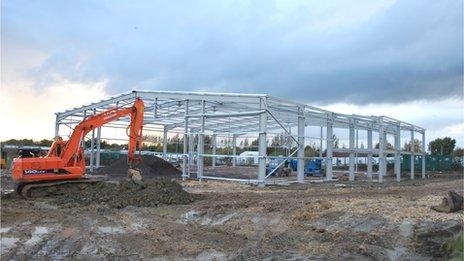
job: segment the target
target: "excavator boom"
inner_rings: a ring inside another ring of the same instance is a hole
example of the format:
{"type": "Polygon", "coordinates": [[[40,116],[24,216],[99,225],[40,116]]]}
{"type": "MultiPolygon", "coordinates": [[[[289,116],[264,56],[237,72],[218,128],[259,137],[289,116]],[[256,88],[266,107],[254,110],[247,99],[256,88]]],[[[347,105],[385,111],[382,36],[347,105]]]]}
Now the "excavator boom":
{"type": "Polygon", "coordinates": [[[115,108],[87,117],[75,127],[68,141],[64,141],[61,137],[56,137],[48,153],[45,157],[27,158],[15,158],[13,161],[13,168],[12,175],[15,183],[21,183],[55,181],[79,179],[86,173],[85,164],[84,151],[80,145],[85,136],[91,131],[108,123],[123,117],[130,115],[131,120],[128,133],[129,138],[128,157],[129,166],[136,162],[135,152],[141,143],[144,109],[144,102],[140,99],[136,99],[134,103],[131,107],[119,108],[115,108]]]}

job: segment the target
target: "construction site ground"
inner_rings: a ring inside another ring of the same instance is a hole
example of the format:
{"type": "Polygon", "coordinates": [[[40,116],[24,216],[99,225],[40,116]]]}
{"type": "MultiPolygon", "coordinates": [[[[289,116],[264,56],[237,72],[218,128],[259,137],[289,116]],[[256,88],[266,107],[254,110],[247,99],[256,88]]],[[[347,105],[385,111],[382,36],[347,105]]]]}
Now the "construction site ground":
{"type": "Polygon", "coordinates": [[[64,258],[86,260],[115,258],[130,259],[222,260],[291,259],[403,260],[449,259],[452,255],[447,243],[455,236],[462,232],[464,215],[462,211],[455,213],[440,213],[430,210],[431,206],[439,204],[449,189],[463,194],[463,174],[444,173],[435,175],[428,179],[406,180],[400,183],[389,181],[382,184],[360,181],[351,183],[347,181],[269,186],[263,188],[232,182],[206,181],[178,181],[186,191],[192,194],[192,199],[175,204],[163,204],[146,207],[127,206],[116,207],[100,202],[82,204],[57,200],[53,197],[26,199],[16,196],[3,196],[1,203],[1,247],[3,260],[41,257],[56,259],[64,258]]]}

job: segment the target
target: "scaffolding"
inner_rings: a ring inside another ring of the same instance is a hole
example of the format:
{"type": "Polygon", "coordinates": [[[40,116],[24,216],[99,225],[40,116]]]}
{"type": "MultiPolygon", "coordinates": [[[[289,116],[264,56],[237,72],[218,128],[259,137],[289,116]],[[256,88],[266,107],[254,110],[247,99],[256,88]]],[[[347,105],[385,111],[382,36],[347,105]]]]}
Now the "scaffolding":
{"type": "MultiPolygon", "coordinates": [[[[355,160],[359,154],[367,155],[367,180],[383,182],[387,169],[387,155],[394,155],[394,173],[397,182],[401,181],[401,156],[408,153],[411,157],[422,156],[421,178],[425,178],[425,129],[419,126],[385,116],[350,115],[328,111],[306,104],[282,99],[263,94],[249,94],[169,91],[150,91],[133,91],[79,107],[56,113],[55,136],[60,135],[64,127],[72,128],[89,115],[101,112],[110,108],[131,106],[136,98],[141,98],[145,103],[144,130],[163,132],[162,158],[167,158],[168,134],[177,133],[182,136],[182,150],[180,154],[183,180],[188,178],[243,181],[264,186],[279,166],[269,171],[267,166],[272,156],[268,155],[269,137],[278,133],[284,134],[288,141],[286,160],[297,160],[296,182],[305,182],[306,178],[304,171],[305,160],[318,158],[323,160],[325,167],[324,181],[334,180],[333,159],[334,152],[349,154],[349,167],[347,173],[351,182],[359,174],[355,160]],[[216,169],[219,159],[230,158],[234,168],[239,157],[236,153],[237,139],[253,135],[257,138],[257,156],[247,156],[258,158],[255,178],[244,178],[224,177],[205,173],[205,159],[209,158],[211,165],[208,171],[216,169]],[[349,148],[334,148],[333,128],[346,130],[349,134],[349,148]],[[313,138],[318,139],[320,143],[319,156],[305,157],[305,141],[313,138]],[[215,153],[218,147],[217,138],[222,136],[233,144],[231,154],[223,155],[215,153]],[[367,132],[367,148],[359,148],[357,132],[361,130],[367,132]],[[411,140],[409,149],[401,149],[401,133],[407,132],[411,140]],[[306,135],[308,127],[320,127],[320,137],[310,137],[306,135]],[[421,150],[414,151],[414,134],[422,135],[421,150]],[[213,147],[209,153],[205,153],[205,137],[212,137],[209,146],[213,147]],[[379,158],[378,171],[373,171],[373,157],[379,158]],[[393,148],[387,146],[388,134],[394,137],[393,148]],[[373,146],[373,132],[378,136],[378,148],[373,146]],[[323,145],[325,145],[325,152],[323,155],[323,145]]],[[[89,165],[90,171],[100,167],[100,158],[102,135],[101,127],[91,132],[90,156],[89,165]]],[[[125,117],[104,126],[104,128],[126,128],[130,118],[125,117]]],[[[410,180],[415,178],[413,160],[411,161],[410,172],[410,180]]],[[[280,165],[286,161],[281,161],[280,165]]]]}

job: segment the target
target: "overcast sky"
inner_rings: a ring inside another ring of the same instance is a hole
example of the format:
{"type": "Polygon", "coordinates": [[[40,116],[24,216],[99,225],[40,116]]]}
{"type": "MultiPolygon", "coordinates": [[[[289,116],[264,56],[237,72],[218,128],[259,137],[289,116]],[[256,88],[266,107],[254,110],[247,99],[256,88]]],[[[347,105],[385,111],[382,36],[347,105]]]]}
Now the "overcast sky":
{"type": "Polygon", "coordinates": [[[371,1],[164,1],[36,1],[2,0],[1,7],[1,109],[3,121],[11,124],[2,124],[0,138],[51,138],[53,134],[54,112],[134,89],[177,90],[264,93],[305,102],[339,112],[381,115],[387,115],[425,127],[428,132],[428,140],[447,135],[456,138],[460,146],[464,146],[463,83],[463,5],[461,0],[447,1],[371,1]]]}

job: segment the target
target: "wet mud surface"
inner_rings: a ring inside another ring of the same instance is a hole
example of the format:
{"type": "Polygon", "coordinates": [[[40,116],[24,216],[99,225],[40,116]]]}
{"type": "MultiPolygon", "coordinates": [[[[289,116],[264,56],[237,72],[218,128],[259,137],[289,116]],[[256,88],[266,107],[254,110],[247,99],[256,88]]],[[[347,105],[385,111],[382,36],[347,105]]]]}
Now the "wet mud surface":
{"type": "Polygon", "coordinates": [[[451,189],[463,194],[463,177],[408,181],[398,184],[342,183],[299,184],[261,188],[229,182],[179,181],[180,185],[165,185],[182,195],[176,204],[162,203],[163,200],[147,193],[146,199],[159,203],[140,207],[135,203],[113,206],[109,195],[107,199],[103,194],[118,190],[111,186],[103,188],[97,195],[106,199],[101,200],[75,199],[64,200],[61,196],[30,199],[15,197],[1,198],[1,232],[2,259],[71,259],[94,260],[117,259],[194,260],[312,260],[316,259],[335,260],[447,260],[454,256],[446,243],[457,234],[462,233],[464,215],[462,211],[454,213],[438,213],[429,208],[440,203],[443,196],[451,189]]]}

